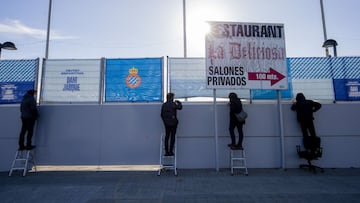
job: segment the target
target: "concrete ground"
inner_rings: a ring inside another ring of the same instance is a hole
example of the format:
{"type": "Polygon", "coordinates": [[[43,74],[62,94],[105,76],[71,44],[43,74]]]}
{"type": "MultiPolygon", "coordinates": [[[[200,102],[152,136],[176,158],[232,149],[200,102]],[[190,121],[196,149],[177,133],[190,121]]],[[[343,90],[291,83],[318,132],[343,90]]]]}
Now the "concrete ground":
{"type": "Polygon", "coordinates": [[[118,202],[130,203],[145,202],[175,202],[192,202],[203,203],[222,202],[226,203],[237,202],[257,202],[261,203],[268,202],[311,202],[338,202],[343,203],[360,202],[360,169],[355,168],[347,169],[325,169],[324,173],[313,173],[303,169],[249,169],[249,176],[242,175],[238,169],[232,177],[229,169],[222,169],[218,172],[214,169],[201,169],[197,170],[183,169],[178,169],[178,175],[174,176],[172,171],[165,171],[158,177],[156,171],[75,171],[60,171],[28,173],[24,178],[19,171],[15,171],[10,178],[7,172],[0,172],[0,202],[4,203],[11,202],[21,203],[36,202],[44,202],[48,203],[57,202],[75,203],[118,202]]]}

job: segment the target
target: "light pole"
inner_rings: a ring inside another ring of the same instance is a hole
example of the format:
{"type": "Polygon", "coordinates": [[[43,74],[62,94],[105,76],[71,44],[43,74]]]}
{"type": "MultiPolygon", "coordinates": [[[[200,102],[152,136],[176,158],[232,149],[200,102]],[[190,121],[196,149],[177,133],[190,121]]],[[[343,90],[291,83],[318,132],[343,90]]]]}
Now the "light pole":
{"type": "MultiPolygon", "coordinates": [[[[337,57],[337,51],[336,46],[339,44],[333,39],[328,39],[323,43],[323,47],[327,49],[330,47],[333,47],[334,57],[337,57]]],[[[327,56],[330,57],[329,53],[327,56]]]]}
{"type": "MultiPolygon", "coordinates": [[[[327,35],[326,28],[325,17],[323,4],[323,0],[320,0],[320,6],[321,10],[322,22],[323,27],[324,41],[328,40],[327,39],[327,35]]],[[[328,47],[325,47],[325,52],[327,58],[329,55],[328,47]]]]}
{"type": "Polygon", "coordinates": [[[2,45],[0,42],[0,60],[1,58],[1,51],[2,49],[13,50],[17,50],[17,49],[14,43],[12,42],[4,42],[2,45]]]}
{"type": "Polygon", "coordinates": [[[49,46],[50,30],[51,13],[52,4],[52,0],[49,0],[49,3],[48,18],[47,32],[46,39],[46,46],[45,55],[45,59],[48,59],[49,46]]]}
{"type": "Polygon", "coordinates": [[[187,58],[187,40],[186,33],[187,35],[186,30],[186,0],[183,0],[183,27],[184,43],[184,58],[187,58]]]}

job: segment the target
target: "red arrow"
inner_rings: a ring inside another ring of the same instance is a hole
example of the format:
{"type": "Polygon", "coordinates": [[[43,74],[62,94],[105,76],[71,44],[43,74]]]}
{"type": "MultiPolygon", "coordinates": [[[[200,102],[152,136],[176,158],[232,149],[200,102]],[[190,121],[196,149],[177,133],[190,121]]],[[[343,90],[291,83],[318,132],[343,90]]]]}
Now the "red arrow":
{"type": "Polygon", "coordinates": [[[271,84],[271,86],[275,84],[279,81],[286,77],[285,76],[275,70],[270,67],[270,72],[248,72],[248,80],[270,80],[271,84]]]}

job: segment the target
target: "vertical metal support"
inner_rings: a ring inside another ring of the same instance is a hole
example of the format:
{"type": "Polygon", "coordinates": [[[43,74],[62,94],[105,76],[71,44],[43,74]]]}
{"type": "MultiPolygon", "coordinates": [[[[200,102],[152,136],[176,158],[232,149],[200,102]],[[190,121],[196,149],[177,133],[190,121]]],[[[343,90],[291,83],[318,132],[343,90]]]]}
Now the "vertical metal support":
{"type": "MultiPolygon", "coordinates": [[[[100,60],[100,75],[99,94],[99,99],[98,101],[100,113],[99,116],[100,116],[100,120],[103,120],[103,116],[104,112],[103,105],[105,102],[105,81],[106,63],[106,58],[104,57],[103,56],[100,60]]],[[[100,170],[101,163],[102,145],[100,144],[102,140],[103,136],[98,136],[98,159],[98,170],[100,170]]],[[[100,124],[100,130],[103,126],[103,124],[101,121],[100,124]]]]}
{"type": "Polygon", "coordinates": [[[105,61],[107,60],[103,57],[102,56],[100,63],[100,90],[99,97],[100,95],[99,100],[99,104],[103,104],[104,103],[105,89],[104,90],[105,86],[105,78],[104,80],[105,76],[106,66],[105,61]]]}
{"type": "Polygon", "coordinates": [[[219,157],[218,140],[218,130],[217,113],[216,96],[216,89],[213,89],[213,101],[214,117],[214,123],[215,139],[215,154],[216,160],[215,158],[216,167],[216,171],[219,171],[219,157]]]}
{"type": "Polygon", "coordinates": [[[253,90],[252,89],[248,90],[250,91],[250,104],[252,104],[253,98],[253,90]]]}
{"type": "Polygon", "coordinates": [[[281,153],[281,165],[282,169],[285,169],[285,155],[284,138],[283,121],[281,98],[281,94],[280,90],[277,90],[277,97],[278,111],[279,125],[280,131],[280,135],[281,153]]]}
{"type": "Polygon", "coordinates": [[[43,58],[42,63],[41,69],[40,82],[40,91],[38,91],[39,100],[39,104],[41,103],[42,95],[42,91],[44,87],[43,81],[44,73],[46,67],[45,64],[47,59],[43,58]]]}
{"type": "MultiPolygon", "coordinates": [[[[162,58],[162,65],[161,70],[162,76],[161,74],[162,83],[161,83],[162,85],[161,96],[162,94],[161,101],[164,101],[164,98],[166,94],[165,90],[167,83],[167,81],[165,84],[165,79],[164,79],[166,74],[164,68],[165,70],[165,64],[164,55],[162,58]]],[[[168,65],[168,57],[167,55],[166,66],[168,65]]]]}
{"type": "Polygon", "coordinates": [[[331,82],[333,93],[333,103],[336,103],[335,91],[334,80],[334,73],[332,59],[333,61],[332,57],[330,57],[326,58],[326,59],[328,67],[330,70],[331,75],[332,83],[331,82]]]}
{"type": "Polygon", "coordinates": [[[36,96],[36,103],[39,104],[40,100],[40,95],[39,97],[41,88],[40,85],[41,83],[40,82],[41,78],[40,80],[40,59],[38,58],[35,60],[37,61],[36,68],[37,66],[35,80],[34,89],[38,90],[37,91],[36,96]]]}
{"type": "Polygon", "coordinates": [[[167,60],[166,69],[167,70],[163,71],[165,76],[165,81],[166,83],[164,89],[164,93],[165,93],[163,97],[163,100],[166,101],[166,94],[169,92],[171,92],[170,85],[170,77],[169,62],[169,58],[167,55],[167,60]]]}

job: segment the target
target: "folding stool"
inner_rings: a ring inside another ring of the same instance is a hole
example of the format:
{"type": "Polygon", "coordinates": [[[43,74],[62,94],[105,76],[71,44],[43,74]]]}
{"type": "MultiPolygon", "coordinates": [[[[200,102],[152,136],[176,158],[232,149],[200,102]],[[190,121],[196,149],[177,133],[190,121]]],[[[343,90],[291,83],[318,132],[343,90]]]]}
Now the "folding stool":
{"type": "Polygon", "coordinates": [[[231,171],[231,175],[235,174],[234,173],[234,169],[244,169],[244,174],[247,175],[248,175],[248,171],[247,167],[246,162],[245,150],[243,149],[230,149],[230,153],[231,171]]]}
{"type": "Polygon", "coordinates": [[[19,170],[23,171],[23,175],[24,177],[29,169],[29,163],[31,163],[32,164],[31,169],[33,166],[36,172],[36,166],[35,162],[34,149],[31,150],[20,150],[16,151],[14,159],[12,163],[11,168],[9,172],[9,176],[11,176],[13,171],[15,170],[19,170]]]}
{"type": "Polygon", "coordinates": [[[165,156],[165,136],[163,133],[160,139],[160,167],[158,171],[158,176],[160,176],[161,172],[164,170],[172,170],[174,171],[174,175],[177,176],[177,141],[175,137],[174,154],[174,156],[165,156]]]}

